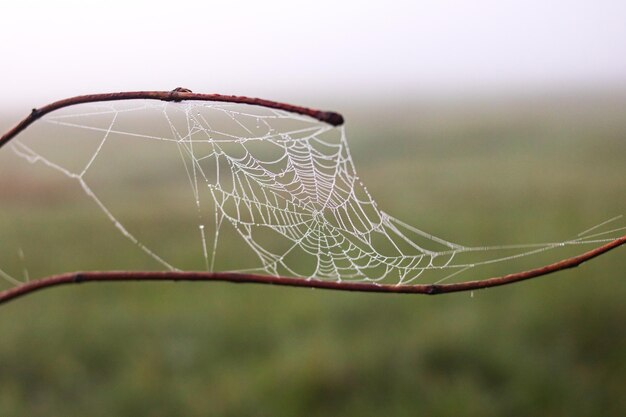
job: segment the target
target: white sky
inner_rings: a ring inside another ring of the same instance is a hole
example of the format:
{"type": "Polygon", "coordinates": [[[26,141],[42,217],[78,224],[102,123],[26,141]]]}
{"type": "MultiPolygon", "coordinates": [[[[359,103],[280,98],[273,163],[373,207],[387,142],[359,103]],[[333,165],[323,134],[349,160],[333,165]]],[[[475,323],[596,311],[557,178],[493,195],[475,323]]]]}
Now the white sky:
{"type": "Polygon", "coordinates": [[[50,100],[85,93],[146,89],[168,90],[181,85],[195,91],[247,95],[291,101],[309,96],[345,96],[368,93],[389,95],[459,93],[486,91],[588,87],[626,88],[626,0],[567,1],[561,0],[491,1],[422,0],[408,1],[254,1],[121,1],[0,1],[1,107],[42,105],[50,100]]]}

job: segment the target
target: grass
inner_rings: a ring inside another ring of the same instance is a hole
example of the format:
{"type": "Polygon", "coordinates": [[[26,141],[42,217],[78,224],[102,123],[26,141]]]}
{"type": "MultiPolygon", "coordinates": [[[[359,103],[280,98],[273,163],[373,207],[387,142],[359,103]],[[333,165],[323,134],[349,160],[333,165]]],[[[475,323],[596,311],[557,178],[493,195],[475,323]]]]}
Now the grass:
{"type": "MultiPolygon", "coordinates": [[[[21,416],[46,415],[138,416],[201,415],[241,416],[413,415],[450,416],[549,415],[553,416],[624,415],[626,405],[622,392],[626,374],[625,283],[626,257],[622,248],[581,268],[513,286],[478,292],[437,297],[392,296],[221,284],[98,284],[52,289],[0,307],[0,415],[21,416]]],[[[566,237],[623,212],[626,206],[626,101],[594,100],[575,103],[550,100],[497,105],[438,107],[407,104],[399,114],[347,109],[349,136],[354,159],[365,183],[384,211],[434,233],[468,245],[536,241],[566,237]]],[[[155,268],[150,259],[133,254],[108,222],[93,218],[93,207],[67,191],[68,186],[38,171],[13,171],[10,152],[3,148],[0,152],[0,231],[0,267],[18,276],[24,265],[32,276],[63,271],[69,263],[79,269],[116,267],[155,268]],[[26,255],[23,263],[16,254],[20,247],[26,255]]],[[[152,235],[145,238],[188,265],[202,264],[193,225],[198,221],[166,196],[181,195],[173,183],[157,181],[148,188],[141,182],[110,189],[110,198],[123,199],[134,186],[151,204],[125,204],[125,216],[152,235]]],[[[241,255],[234,243],[225,264],[234,264],[241,255]]]]}

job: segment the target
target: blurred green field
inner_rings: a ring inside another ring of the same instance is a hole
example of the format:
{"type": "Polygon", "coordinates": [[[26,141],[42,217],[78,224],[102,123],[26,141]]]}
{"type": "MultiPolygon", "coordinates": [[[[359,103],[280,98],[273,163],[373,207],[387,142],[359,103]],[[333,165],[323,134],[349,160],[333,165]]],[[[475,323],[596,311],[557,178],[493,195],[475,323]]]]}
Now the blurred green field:
{"type": "MultiPolygon", "coordinates": [[[[0,416],[86,415],[93,416],[416,416],[500,416],[504,415],[615,416],[625,415],[626,347],[626,249],[621,248],[577,269],[511,286],[465,294],[432,297],[359,294],[232,284],[92,284],[47,290],[0,307],[0,416]]],[[[529,97],[460,102],[379,102],[335,105],[346,117],[349,142],[361,178],[383,210],[436,235],[470,246],[562,240],[626,211],[626,96],[529,97]]],[[[32,277],[74,269],[121,267],[155,269],[153,260],[128,253],[124,242],[105,219],[93,221],[94,206],[67,193],[67,183],[33,167],[17,164],[9,149],[0,149],[0,269],[19,276],[25,268],[32,277]]],[[[152,181],[122,184],[109,190],[109,197],[124,203],[128,193],[145,193],[149,205],[123,204],[126,217],[152,231],[151,241],[187,265],[203,268],[196,235],[186,234],[188,207],[177,204],[180,192],[161,169],[147,174],[152,181]]],[[[223,266],[236,265],[243,252],[233,245],[223,266]]],[[[501,266],[510,272],[532,265],[525,260],[501,266]]],[[[118,166],[112,174],[115,179],[126,171],[118,166]]],[[[13,121],[3,116],[0,125],[7,128],[13,121]]]]}

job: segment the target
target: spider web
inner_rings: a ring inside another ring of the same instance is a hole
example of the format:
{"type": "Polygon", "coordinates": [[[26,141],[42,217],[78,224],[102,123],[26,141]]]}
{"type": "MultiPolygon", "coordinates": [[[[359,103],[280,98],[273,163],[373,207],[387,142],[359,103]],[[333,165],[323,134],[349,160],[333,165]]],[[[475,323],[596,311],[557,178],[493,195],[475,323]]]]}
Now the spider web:
{"type": "MultiPolygon", "coordinates": [[[[364,281],[404,285],[419,282],[437,283],[459,279],[460,275],[479,266],[491,265],[542,253],[566,246],[607,242],[610,235],[624,227],[606,230],[618,217],[599,224],[566,241],[520,245],[470,247],[435,236],[395,218],[379,208],[358,175],[348,146],[345,127],[333,127],[304,116],[256,106],[203,102],[168,103],[142,100],[102,103],[78,106],[49,114],[38,123],[47,128],[45,139],[89,137],[92,145],[83,159],[71,157],[73,150],[39,150],[36,141],[14,140],[11,146],[16,155],[33,164],[41,165],[66,177],[77,184],[87,198],[94,202],[119,233],[162,268],[177,270],[182,268],[139,238],[105,202],[91,182],[90,176],[104,157],[111,142],[123,141],[131,154],[136,143],[161,144],[169,155],[176,155],[179,171],[186,179],[198,220],[197,228],[204,268],[211,271],[219,269],[218,251],[223,234],[229,231],[254,254],[254,266],[236,270],[323,280],[364,281]]],[[[20,281],[0,269],[0,276],[14,284],[20,281]]]]}

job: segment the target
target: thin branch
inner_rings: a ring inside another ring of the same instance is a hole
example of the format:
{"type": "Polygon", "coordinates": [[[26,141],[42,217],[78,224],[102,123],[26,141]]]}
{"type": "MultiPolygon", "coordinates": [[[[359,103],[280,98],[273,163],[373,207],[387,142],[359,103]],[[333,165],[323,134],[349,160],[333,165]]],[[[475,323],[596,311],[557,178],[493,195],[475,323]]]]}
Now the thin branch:
{"type": "Polygon", "coordinates": [[[599,247],[577,256],[538,268],[525,271],[488,279],[449,284],[390,285],[361,282],[333,281],[324,281],[320,280],[227,272],[163,271],[97,271],[68,273],[52,276],[29,282],[13,288],[0,292],[0,304],[5,303],[40,290],[61,285],[91,282],[171,281],[196,281],[200,282],[219,281],[234,283],[252,283],[346,291],[437,295],[438,294],[476,290],[505,285],[576,267],[583,263],[620,246],[626,244],[626,235],[599,247]]]}
{"type": "MultiPolygon", "coordinates": [[[[4,303],[37,291],[55,286],[88,282],[172,281],[221,281],[235,283],[253,283],[347,291],[422,294],[432,295],[456,292],[471,291],[509,284],[542,276],[574,267],[601,255],[626,243],[626,235],[599,247],[577,256],[531,270],[480,280],[448,284],[432,284],[398,285],[343,281],[325,281],[314,279],[309,279],[226,272],[162,271],[97,271],[66,273],[24,283],[0,292],[0,304],[4,303]]],[[[302,114],[335,126],[343,124],[343,117],[337,113],[320,111],[261,99],[213,94],[196,94],[181,88],[168,92],[142,91],[87,95],[60,100],[33,111],[12,129],[0,137],[0,148],[43,115],[62,108],[78,104],[94,102],[137,99],[149,99],[178,102],[184,100],[229,102],[256,105],[302,114]]]]}
{"type": "Polygon", "coordinates": [[[325,123],[335,126],[343,125],[344,120],[341,114],[334,112],[317,110],[263,99],[228,95],[194,93],[187,89],[177,88],[171,91],[147,91],[123,92],[83,95],[57,101],[37,109],[32,109],[32,112],[14,127],[3,135],[0,139],[0,148],[25,129],[31,124],[46,114],[62,108],[80,104],[111,101],[143,99],[178,102],[183,101],[202,101],[225,102],[241,104],[256,105],[286,111],[311,117],[325,123]]]}

